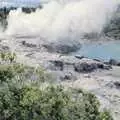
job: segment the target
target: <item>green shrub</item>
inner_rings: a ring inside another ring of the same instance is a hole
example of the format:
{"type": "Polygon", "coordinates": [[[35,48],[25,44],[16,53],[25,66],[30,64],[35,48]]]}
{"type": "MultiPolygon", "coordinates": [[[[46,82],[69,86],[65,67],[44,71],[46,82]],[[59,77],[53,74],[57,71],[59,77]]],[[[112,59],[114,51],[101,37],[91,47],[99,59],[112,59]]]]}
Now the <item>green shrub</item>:
{"type": "Polygon", "coordinates": [[[15,61],[11,62],[9,62],[9,58],[7,61],[7,59],[3,60],[2,58],[2,62],[4,63],[0,64],[0,82],[4,82],[11,81],[11,79],[17,79],[23,82],[27,81],[25,82],[28,83],[26,82],[31,82],[35,85],[38,85],[42,83],[40,82],[45,82],[47,81],[52,82],[49,80],[52,80],[52,76],[43,69],[40,67],[39,66],[35,68],[36,67],[26,66],[22,64],[16,63],[15,61]]]}
{"type": "Polygon", "coordinates": [[[101,112],[100,117],[101,120],[113,120],[112,115],[111,117],[110,111],[109,113],[106,109],[104,112],[101,112]]]}
{"type": "Polygon", "coordinates": [[[0,55],[2,61],[10,62],[11,63],[15,61],[16,59],[16,54],[15,53],[7,52],[1,52],[0,55]]]}
{"type": "Polygon", "coordinates": [[[18,86],[12,85],[6,85],[1,89],[0,90],[0,116],[1,120],[49,120],[112,120],[112,117],[106,112],[103,113],[99,112],[99,103],[94,95],[85,92],[77,93],[69,90],[65,90],[63,87],[59,86],[49,86],[45,88],[44,89],[28,85],[29,86],[16,87],[18,86]]]}
{"type": "Polygon", "coordinates": [[[94,95],[81,90],[65,89],[61,86],[55,86],[57,85],[51,86],[50,84],[47,86],[43,86],[42,83],[43,83],[49,78],[47,74],[44,70],[39,67],[37,68],[25,66],[17,63],[12,62],[14,63],[0,65],[0,120],[113,120],[109,112],[105,111],[106,112],[100,112],[99,109],[100,105],[97,99],[94,95]]]}

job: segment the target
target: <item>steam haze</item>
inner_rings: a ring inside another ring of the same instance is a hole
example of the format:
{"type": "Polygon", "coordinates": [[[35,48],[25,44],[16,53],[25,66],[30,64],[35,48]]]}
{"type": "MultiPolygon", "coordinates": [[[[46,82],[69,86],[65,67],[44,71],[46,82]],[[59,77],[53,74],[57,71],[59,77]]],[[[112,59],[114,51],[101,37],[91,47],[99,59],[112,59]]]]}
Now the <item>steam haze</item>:
{"type": "Polygon", "coordinates": [[[82,34],[87,33],[95,32],[100,33],[102,30],[104,26],[111,18],[119,3],[118,0],[49,0],[49,2],[48,3],[44,5],[43,9],[41,10],[38,9],[35,13],[28,14],[22,13],[21,9],[15,10],[16,11],[11,11],[8,18],[8,27],[5,33],[5,34],[10,35],[17,35],[15,34],[24,35],[31,35],[38,36],[38,35],[47,39],[53,40],[62,39],[79,39],[79,38],[82,34]]]}

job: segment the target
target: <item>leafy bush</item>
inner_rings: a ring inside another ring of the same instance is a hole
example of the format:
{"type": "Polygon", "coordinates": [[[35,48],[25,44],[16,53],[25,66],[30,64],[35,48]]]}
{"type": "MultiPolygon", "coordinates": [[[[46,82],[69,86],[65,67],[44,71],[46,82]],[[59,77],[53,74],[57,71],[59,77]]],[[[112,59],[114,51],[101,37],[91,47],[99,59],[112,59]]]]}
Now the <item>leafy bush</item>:
{"type": "Polygon", "coordinates": [[[65,91],[62,87],[59,86],[55,87],[49,87],[49,86],[43,89],[41,89],[36,87],[28,86],[20,87],[11,86],[9,89],[9,87],[1,89],[0,92],[0,116],[1,120],[49,120],[112,120],[112,118],[108,113],[104,112],[105,113],[100,113],[98,109],[99,109],[99,104],[94,95],[87,93],[83,94],[85,93],[83,92],[79,94],[73,93],[69,91],[65,91]],[[80,96],[76,98],[77,95],[80,96]]]}
{"type": "Polygon", "coordinates": [[[99,109],[100,104],[94,95],[81,90],[65,89],[61,86],[51,85],[46,86],[42,86],[42,82],[47,79],[45,71],[40,68],[34,69],[36,68],[21,65],[16,63],[12,63],[10,64],[0,65],[0,120],[113,120],[109,113],[110,112],[104,111],[106,112],[100,112],[99,109]],[[37,84],[39,83],[36,81],[41,81],[41,83],[37,84]],[[33,75],[34,77],[36,79],[33,79],[33,75]]]}
{"type": "Polygon", "coordinates": [[[36,67],[28,66],[26,64],[26,66],[22,64],[20,64],[16,62],[16,58],[17,58],[15,53],[8,52],[4,53],[2,53],[4,52],[0,53],[0,58],[1,62],[0,69],[0,82],[5,82],[12,79],[13,77],[13,79],[18,78],[16,79],[22,80],[23,83],[25,79],[26,82],[31,82],[36,85],[42,84],[41,83],[41,82],[45,82],[47,81],[51,82],[52,81],[49,81],[53,79],[51,75],[48,73],[42,68],[40,66],[36,67]]]}
{"type": "Polygon", "coordinates": [[[0,56],[2,61],[9,62],[11,63],[15,61],[16,59],[16,54],[15,53],[7,52],[6,53],[2,52],[1,51],[0,56]]]}
{"type": "Polygon", "coordinates": [[[119,4],[118,8],[114,13],[111,19],[105,26],[103,30],[103,33],[108,37],[118,40],[120,39],[120,6],[119,4]]]}

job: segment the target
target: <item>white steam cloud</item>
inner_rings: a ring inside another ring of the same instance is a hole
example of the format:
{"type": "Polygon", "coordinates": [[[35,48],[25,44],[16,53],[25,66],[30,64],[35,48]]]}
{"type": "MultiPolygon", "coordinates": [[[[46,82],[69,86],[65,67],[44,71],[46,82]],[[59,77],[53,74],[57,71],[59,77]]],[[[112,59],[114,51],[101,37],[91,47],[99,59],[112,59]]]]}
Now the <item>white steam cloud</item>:
{"type": "Polygon", "coordinates": [[[11,35],[18,35],[16,34],[23,35],[38,35],[52,40],[61,39],[75,39],[79,38],[81,34],[86,33],[97,32],[101,32],[104,26],[108,21],[111,17],[113,12],[115,11],[117,6],[120,1],[116,0],[53,0],[49,0],[48,4],[45,4],[43,9],[41,10],[38,9],[35,13],[27,14],[22,13],[20,8],[19,9],[15,11],[11,11],[8,18],[8,27],[6,31],[6,34],[11,35]]]}

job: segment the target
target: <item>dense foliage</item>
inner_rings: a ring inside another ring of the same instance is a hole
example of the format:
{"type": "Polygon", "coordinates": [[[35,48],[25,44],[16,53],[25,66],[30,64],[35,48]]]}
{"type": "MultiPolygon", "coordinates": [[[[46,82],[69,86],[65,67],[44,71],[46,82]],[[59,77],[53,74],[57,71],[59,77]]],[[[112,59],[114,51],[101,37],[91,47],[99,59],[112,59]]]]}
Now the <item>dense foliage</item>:
{"type": "Polygon", "coordinates": [[[114,14],[110,22],[109,21],[105,27],[103,32],[104,32],[106,36],[119,40],[120,38],[120,5],[119,5],[117,10],[114,14]]]}
{"type": "MultiPolygon", "coordinates": [[[[37,70],[30,67],[26,67],[22,65],[10,61],[3,64],[0,65],[0,120],[113,120],[109,113],[110,112],[104,111],[106,112],[100,112],[99,109],[99,103],[94,95],[83,91],[81,90],[67,89],[61,86],[51,85],[47,85],[44,83],[48,78],[43,70],[37,69],[37,70]],[[37,77],[33,79],[33,75],[37,76],[37,77]]],[[[12,53],[10,56],[14,56],[12,53]]],[[[9,56],[8,58],[7,62],[8,61],[9,61],[9,56]]]]}

